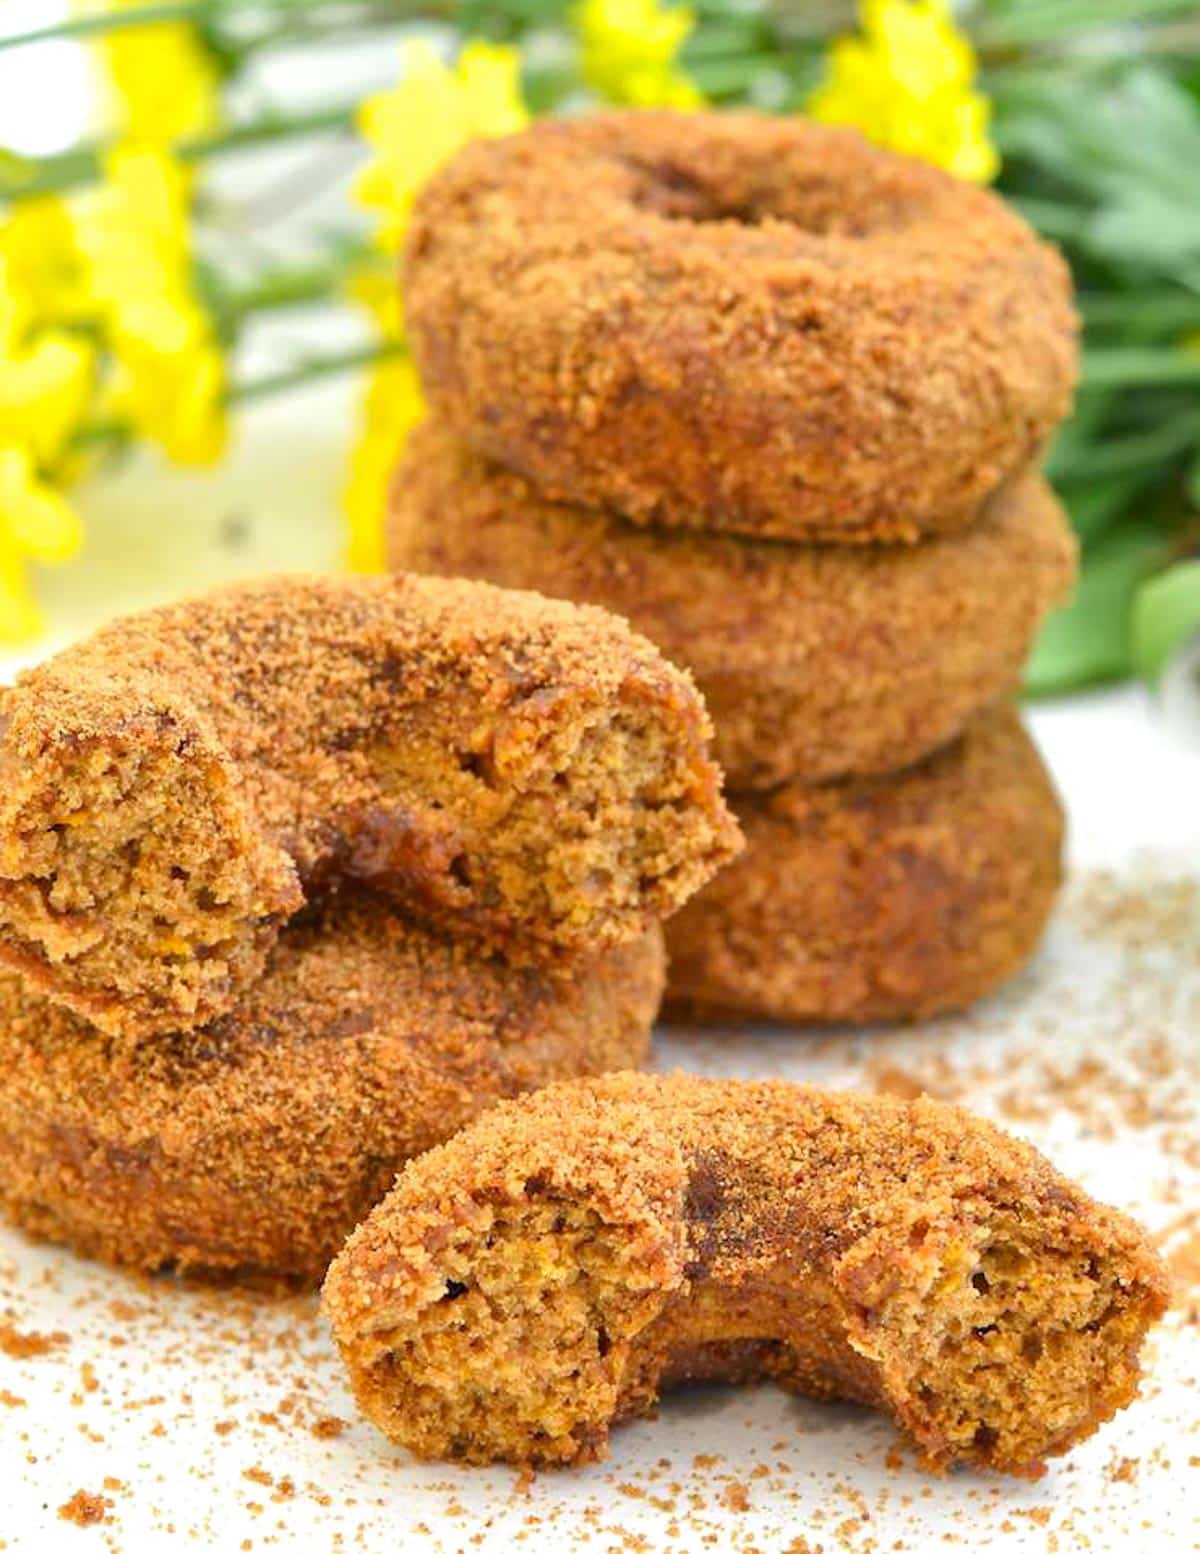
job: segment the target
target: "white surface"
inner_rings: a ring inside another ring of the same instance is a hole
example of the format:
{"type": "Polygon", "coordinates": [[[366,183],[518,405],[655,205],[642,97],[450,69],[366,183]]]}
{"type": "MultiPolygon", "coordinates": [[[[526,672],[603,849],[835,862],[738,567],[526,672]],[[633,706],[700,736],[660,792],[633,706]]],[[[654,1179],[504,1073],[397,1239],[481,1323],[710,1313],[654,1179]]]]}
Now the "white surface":
{"type": "MultiPolygon", "coordinates": [[[[86,136],[93,114],[94,79],[88,52],[80,45],[64,39],[50,39],[28,47],[0,52],[0,147],[24,156],[39,157],[67,151],[86,136]]],[[[69,0],[0,0],[0,37],[10,37],[66,21],[70,8],[69,0]]]]}
{"type": "MultiPolygon", "coordinates": [[[[1184,1551],[1198,1547],[1200,1329],[1175,1312],[1154,1341],[1146,1397],[1035,1486],[958,1473],[939,1481],[920,1473],[886,1421],[855,1409],[807,1404],[768,1388],[742,1392],[707,1389],[667,1400],[658,1419],[618,1429],[609,1463],[520,1485],[512,1472],[419,1467],[357,1421],[312,1304],[137,1283],[0,1230],[0,1320],[24,1332],[67,1334],[45,1355],[0,1359],[1,1548],[28,1550],[216,1548],[574,1551],[709,1549],[801,1554],[902,1549],[1184,1551]],[[104,1523],[82,1529],[59,1518],[57,1509],[81,1488],[109,1499],[104,1523]],[[313,1433],[325,1415],[349,1422],[340,1435],[313,1433]]],[[[663,1034],[656,1053],[659,1066],[876,1084],[898,1074],[1004,1117],[1100,1195],[1133,1210],[1158,1230],[1200,1213],[1200,892],[1187,888],[1200,860],[1200,757],[1171,743],[1140,693],[1120,691],[1037,711],[1032,719],[1071,808],[1073,883],[1041,957],[1008,991],[970,1016],[912,1031],[850,1036],[770,1032],[663,1034]],[[1157,881],[1148,929],[1127,903],[1157,881]],[[1079,1080],[1063,1097],[1061,1076],[1075,1071],[1079,1080]]],[[[345,421],[340,397],[313,395],[303,417],[266,412],[220,477],[125,476],[89,495],[90,549],[81,567],[49,580],[54,643],[103,614],[246,569],[333,563],[340,542],[333,507],[345,421]]]]}

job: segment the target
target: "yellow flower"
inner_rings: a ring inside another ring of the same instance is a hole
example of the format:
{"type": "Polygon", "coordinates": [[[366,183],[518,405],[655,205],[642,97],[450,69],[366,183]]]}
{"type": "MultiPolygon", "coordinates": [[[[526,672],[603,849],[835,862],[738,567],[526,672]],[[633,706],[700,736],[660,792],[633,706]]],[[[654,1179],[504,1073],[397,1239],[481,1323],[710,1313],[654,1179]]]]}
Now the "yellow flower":
{"type": "Polygon", "coordinates": [[[86,344],[59,331],[42,332],[29,345],[0,351],[0,424],[5,440],[19,441],[43,466],[53,461],[83,418],[90,396],[92,381],[92,352],[86,344]]]}
{"type": "Polygon", "coordinates": [[[387,341],[402,341],[404,337],[404,317],[403,298],[395,273],[394,263],[389,260],[357,265],[344,281],[345,294],[369,314],[381,336],[387,341]]]}
{"type": "Polygon", "coordinates": [[[210,463],[220,456],[226,440],[224,363],[211,324],[194,290],[189,220],[189,178],[182,165],[163,148],[124,146],[105,158],[104,182],[78,214],[78,242],[89,267],[90,288],[100,307],[116,362],[110,409],[128,420],[136,432],[158,443],[172,460],[182,463],[210,463]]]}
{"type": "Polygon", "coordinates": [[[389,483],[410,431],[424,416],[424,401],[415,369],[407,355],[384,358],[372,371],[363,400],[363,433],[352,454],[349,477],[342,497],[348,523],[347,561],[354,570],[369,572],[382,571],[385,563],[383,535],[389,483]]]}
{"type": "Polygon", "coordinates": [[[659,0],[582,0],[573,13],[580,36],[582,73],[589,86],[609,101],[643,107],[696,108],[704,101],[699,91],[678,66],[678,53],[695,26],[694,12],[686,6],[663,6],[659,0]]]}
{"type": "MultiPolygon", "coordinates": [[[[390,255],[401,244],[416,193],[441,165],[471,139],[513,134],[529,122],[520,91],[520,57],[516,49],[482,43],[467,43],[451,69],[425,44],[412,42],[404,51],[401,78],[395,87],[364,102],[358,116],[359,129],[376,153],[357,178],[355,192],[361,204],[380,213],[375,242],[390,255]]],[[[383,526],[389,481],[410,429],[423,417],[424,403],[417,374],[408,357],[400,354],[382,359],[366,381],[360,414],[363,430],[352,455],[343,501],[348,523],[348,563],[358,571],[378,571],[384,567],[383,526]]],[[[402,302],[392,266],[361,268],[351,279],[347,292],[369,312],[383,341],[400,344],[404,338],[402,302]]]]}
{"type": "Polygon", "coordinates": [[[974,87],[976,59],[969,41],[955,26],[946,0],[862,0],[860,15],[863,36],[836,39],[829,48],[825,81],[808,103],[808,113],[824,122],[857,126],[871,141],[936,163],[964,179],[979,182],[992,180],[999,168],[999,157],[988,135],[990,104],[974,87]]]}
{"type": "Polygon", "coordinates": [[[112,388],[111,405],[113,412],[162,448],[169,459],[181,465],[209,465],[219,460],[226,446],[228,430],[224,409],[225,371],[223,356],[208,336],[207,326],[200,314],[190,319],[181,311],[173,319],[170,333],[142,337],[126,333],[117,342],[119,361],[112,388]],[[169,343],[171,333],[179,340],[178,350],[169,343]]]}
{"type": "Polygon", "coordinates": [[[360,203],[381,213],[377,239],[383,248],[395,249],[402,238],[416,193],[435,171],[470,139],[510,134],[524,127],[529,117],[520,94],[519,55],[514,48],[471,42],[463,48],[453,69],[446,66],[426,43],[411,43],[404,50],[401,79],[393,89],[365,100],[358,113],[359,130],[377,153],[357,177],[355,191],[360,203]]]}
{"type": "MultiPolygon", "coordinates": [[[[406,354],[383,357],[371,370],[362,391],[359,415],[362,431],[352,454],[342,501],[348,524],[347,563],[355,571],[376,572],[384,570],[384,521],[389,483],[411,429],[424,415],[424,401],[416,371],[406,354]]],[[[368,312],[383,342],[402,347],[404,340],[403,299],[391,264],[378,262],[358,267],[347,279],[346,294],[368,312]]]]}
{"type": "MultiPolygon", "coordinates": [[[[348,524],[347,562],[355,571],[381,572],[385,564],[383,537],[389,483],[412,427],[423,418],[425,406],[417,373],[406,353],[384,357],[372,368],[363,388],[360,406],[361,435],[352,453],[342,501],[348,524]]],[[[346,293],[369,313],[383,342],[402,347],[404,340],[403,301],[391,264],[360,265],[348,278],[346,293]]]]}
{"type": "MultiPolygon", "coordinates": [[[[220,122],[220,77],[216,61],[192,23],[167,21],[118,28],[102,35],[97,45],[107,71],[114,100],[114,118],[121,137],[139,142],[165,145],[210,134],[220,122]]],[[[87,7],[89,11],[117,12],[138,5],[142,0],[102,0],[87,7]]]]}
{"type": "Polygon", "coordinates": [[[190,183],[186,170],[169,152],[160,148],[124,145],[109,153],[103,164],[103,183],[81,203],[77,213],[77,240],[90,270],[89,282],[94,295],[109,306],[134,306],[141,297],[151,301],[178,291],[191,266],[189,227],[190,183]]]}
{"type": "Polygon", "coordinates": [[[51,564],[68,559],[78,548],[83,534],[78,517],[58,492],[39,479],[27,451],[11,446],[0,447],[0,512],[2,516],[5,548],[15,548],[32,559],[51,564]]]}
{"type": "Polygon", "coordinates": [[[32,300],[20,286],[12,265],[0,250],[0,434],[4,445],[17,444],[43,466],[56,459],[85,413],[92,390],[93,350],[84,340],[57,329],[37,330],[37,315],[32,300]]]}
{"type": "Polygon", "coordinates": [[[42,616],[30,592],[25,563],[26,558],[54,564],[70,557],[78,547],[83,533],[76,514],[61,495],[38,477],[28,451],[14,445],[1,445],[0,450],[0,640],[15,642],[37,635],[42,626],[42,616]]]}
{"type": "Polygon", "coordinates": [[[77,516],[63,497],[45,478],[45,466],[58,460],[84,415],[90,397],[93,367],[91,346],[61,330],[38,330],[32,300],[21,287],[11,260],[0,250],[0,640],[17,641],[36,635],[42,621],[29,589],[25,558],[48,562],[62,561],[78,547],[81,531],[77,516]]]}
{"type": "Polygon", "coordinates": [[[66,323],[86,320],[89,310],[81,260],[70,214],[63,201],[50,195],[15,201],[0,226],[0,262],[6,266],[12,286],[23,297],[34,320],[39,323],[66,323]]]}

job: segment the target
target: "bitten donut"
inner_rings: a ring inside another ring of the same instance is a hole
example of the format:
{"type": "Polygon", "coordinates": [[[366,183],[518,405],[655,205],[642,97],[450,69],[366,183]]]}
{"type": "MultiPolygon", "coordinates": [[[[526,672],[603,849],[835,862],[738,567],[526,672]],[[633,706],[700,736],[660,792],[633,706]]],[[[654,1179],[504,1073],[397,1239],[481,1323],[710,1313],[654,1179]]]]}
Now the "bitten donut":
{"type": "Polygon", "coordinates": [[[669,1001],[676,1013],[715,1018],[738,1016],[795,1021],[856,1022],[915,1019],[970,1005],[1019,969],[1038,943],[1061,882],[1062,808],[1041,760],[1011,708],[987,711],[971,723],[960,740],[903,773],[814,787],[794,783],[762,796],[740,796],[734,804],[746,837],[746,851],[668,925],[669,1001]]]}
{"type": "Polygon", "coordinates": [[[323,1302],[363,1411],[388,1436],[425,1457],[560,1465],[603,1457],[613,1422],[652,1410],[662,1389],[687,1379],[770,1379],[819,1398],[847,1398],[889,1411],[938,1467],[956,1460],[1030,1477],[1135,1397],[1144,1334],[1166,1306],[1166,1273],[1140,1228],[1066,1180],[1029,1146],[953,1107],[771,1083],[628,1075],[564,1084],[496,1109],[447,1144],[414,1161],[330,1266],[323,1302]]]}
{"type": "Polygon", "coordinates": [[[636,1065],[644,1056],[664,977],[661,932],[583,960],[565,978],[534,967],[517,968],[441,937],[359,890],[350,890],[288,925],[272,952],[265,972],[226,1015],[208,1027],[134,1045],[109,1038],[5,975],[0,980],[0,1202],[17,1225],[89,1255],[144,1270],[173,1267],[316,1282],[350,1230],[387,1191],[402,1161],[452,1134],[489,1104],[554,1079],[636,1065]]]}
{"type": "Polygon", "coordinates": [[[133,1035],[192,1027],[217,1017],[258,973],[283,920],[344,877],[383,889],[430,921],[518,954],[564,955],[631,940],[701,884],[736,846],[736,830],[720,798],[720,774],[706,751],[711,726],[692,681],[613,615],[459,579],[282,577],[257,580],[116,622],[0,691],[0,958],[102,1030],[133,1035]]]}
{"type": "Polygon", "coordinates": [[[392,487],[387,546],[391,565],[424,573],[469,576],[607,607],[621,614],[696,678],[715,726],[714,753],[733,792],[900,769],[953,738],[977,710],[1015,687],[1037,627],[1074,578],[1077,547],[1069,523],[1044,479],[1028,474],[1001,490],[970,529],[914,547],[842,547],[785,545],[733,536],[635,528],[615,516],[549,501],[522,477],[474,455],[453,434],[432,421],[414,431],[392,487]]]}
{"type": "Polygon", "coordinates": [[[432,409],[478,451],[528,476],[552,498],[609,508],[638,521],[801,540],[909,540],[962,527],[1002,482],[1030,463],[1071,404],[1078,343],[1067,265],[998,199],[926,164],[871,146],[854,131],[751,113],[627,112],[538,123],[520,135],[471,143],[423,188],[414,208],[405,261],[406,321],[413,352],[432,409]]]}

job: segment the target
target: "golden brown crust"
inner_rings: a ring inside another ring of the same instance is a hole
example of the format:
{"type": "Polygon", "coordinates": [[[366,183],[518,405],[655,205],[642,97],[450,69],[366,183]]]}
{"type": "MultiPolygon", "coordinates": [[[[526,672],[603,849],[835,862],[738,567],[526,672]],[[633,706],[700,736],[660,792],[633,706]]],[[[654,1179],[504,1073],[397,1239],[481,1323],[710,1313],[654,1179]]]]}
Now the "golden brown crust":
{"type": "Polygon", "coordinates": [[[470,144],[421,191],[410,228],[405,269],[407,327],[427,396],[436,412],[480,452],[522,473],[556,499],[610,508],[638,521],[797,539],[913,539],[962,527],[1005,480],[1029,464],[1072,401],[1077,331],[1066,264],[999,200],[927,165],[871,146],[854,131],[750,113],[622,113],[538,123],[520,135],[470,144]]]}
{"type": "Polygon", "coordinates": [[[1065,515],[1042,477],[1026,474],[995,497],[979,520],[965,531],[911,547],[790,546],[735,536],[635,528],[617,517],[549,501],[522,477],[478,457],[437,421],[415,429],[393,483],[388,531],[389,564],[423,573],[469,576],[613,609],[694,674],[716,728],[714,753],[733,792],[903,768],[954,737],[976,710],[1014,688],[1038,624],[1067,591],[1075,574],[1077,545],[1065,515]]]}
{"type": "Polygon", "coordinates": [[[0,1202],[18,1225],[106,1261],[148,1270],[167,1266],[264,1274],[314,1283],[354,1225],[385,1192],[403,1160],[448,1136],[491,1103],[550,1081],[641,1062],[664,980],[659,928],[637,943],[604,952],[559,977],[542,968],[515,968],[439,937],[362,892],[347,892],[289,925],[271,953],[266,971],[225,1016],[208,1027],[131,1046],[96,1032],[65,1010],[24,989],[14,975],[0,977],[0,1202]]]}
{"type": "Polygon", "coordinates": [[[734,848],[737,834],[720,798],[720,773],[707,755],[708,717],[690,679],[613,615],[465,580],[397,578],[266,578],[121,620],[28,673],[1,694],[0,956],[93,1023],[118,1034],[177,1030],[213,1019],[258,972],[283,920],[343,877],[371,884],[457,932],[528,955],[563,956],[630,940],[692,892],[734,848]]]}
{"type": "Polygon", "coordinates": [[[863,1022],[879,1019],[913,1019],[968,1005],[1018,970],[1037,944],[1061,882],[1063,811],[1039,755],[1010,706],[980,714],[956,743],[904,773],[812,788],[793,783],[769,795],[741,798],[734,803],[747,840],[746,851],[682,911],[668,927],[669,1001],[679,1012],[717,1018],[734,1015],[786,1020],[863,1022]]]}
{"type": "Polygon", "coordinates": [[[603,1456],[612,1421],[652,1407],[662,1386],[689,1376],[770,1377],[819,1397],[845,1396],[889,1410],[937,1466],[955,1460],[1031,1476],[1134,1397],[1145,1330],[1166,1306],[1166,1273],[1140,1228],[1066,1180],[1034,1149],[960,1110],[926,1099],[913,1102],[771,1082],[623,1074],[557,1086],[496,1109],[447,1144],[412,1162],[331,1266],[322,1300],[362,1408],[385,1433],[423,1455],[558,1463],[603,1456]]]}

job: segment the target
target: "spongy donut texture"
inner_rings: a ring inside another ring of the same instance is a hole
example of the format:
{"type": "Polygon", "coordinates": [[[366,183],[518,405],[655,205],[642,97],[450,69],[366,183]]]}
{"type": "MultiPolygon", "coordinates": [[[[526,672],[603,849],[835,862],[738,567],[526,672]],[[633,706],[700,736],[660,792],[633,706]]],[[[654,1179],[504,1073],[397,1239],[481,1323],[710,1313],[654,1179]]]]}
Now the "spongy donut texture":
{"type": "Polygon", "coordinates": [[[633,941],[701,884],[736,846],[736,830],[721,801],[719,772],[706,752],[711,727],[693,683],[623,622],[604,612],[466,581],[399,576],[391,578],[267,578],[121,620],[28,673],[0,695],[0,955],[45,992],[110,1033],[172,1032],[215,1019],[260,972],[283,921],[344,879],[369,884],[428,922],[517,956],[554,958],[633,941]]]}
{"type": "Polygon", "coordinates": [[[1015,688],[1037,627],[1074,580],[1077,546],[1068,521],[1044,479],[1027,474],[1000,491],[969,529],[915,546],[815,546],[751,540],[739,536],[641,528],[599,511],[550,501],[522,477],[474,454],[440,423],[428,421],[412,433],[392,486],[388,534],[389,564],[423,573],[468,576],[606,607],[621,614],[696,678],[715,726],[714,753],[733,792],[898,770],[952,739],[978,709],[1015,688]]]}
{"type": "Polygon", "coordinates": [[[651,1409],[663,1388],[690,1377],[769,1378],[817,1397],[845,1397],[889,1411],[936,1465],[958,1460],[1026,1476],[1082,1438],[1135,1395],[1144,1333],[1166,1305],[1166,1273],[1141,1231],[1125,1217],[1090,1200],[1028,1146],[960,1111],[925,1099],[914,1103],[775,1083],[620,1075],[556,1086],[491,1112],[455,1139],[412,1163],[331,1266],[323,1301],[361,1406],[386,1435],[424,1456],[555,1464],[603,1456],[613,1422],[651,1409]]]}
{"type": "Polygon", "coordinates": [[[450,1135],[490,1104],[555,1079],[637,1065],[644,1057],[664,978],[661,932],[656,925],[639,941],[580,960],[566,977],[542,967],[513,967],[399,917],[381,900],[353,888],[290,923],[271,952],[263,975],[222,1018],[203,1028],[133,1044],[103,1035],[6,975],[0,976],[0,1205],[23,1228],[114,1263],[149,1270],[168,1267],[316,1283],[350,1231],[387,1190],[404,1160],[450,1135]]]}

